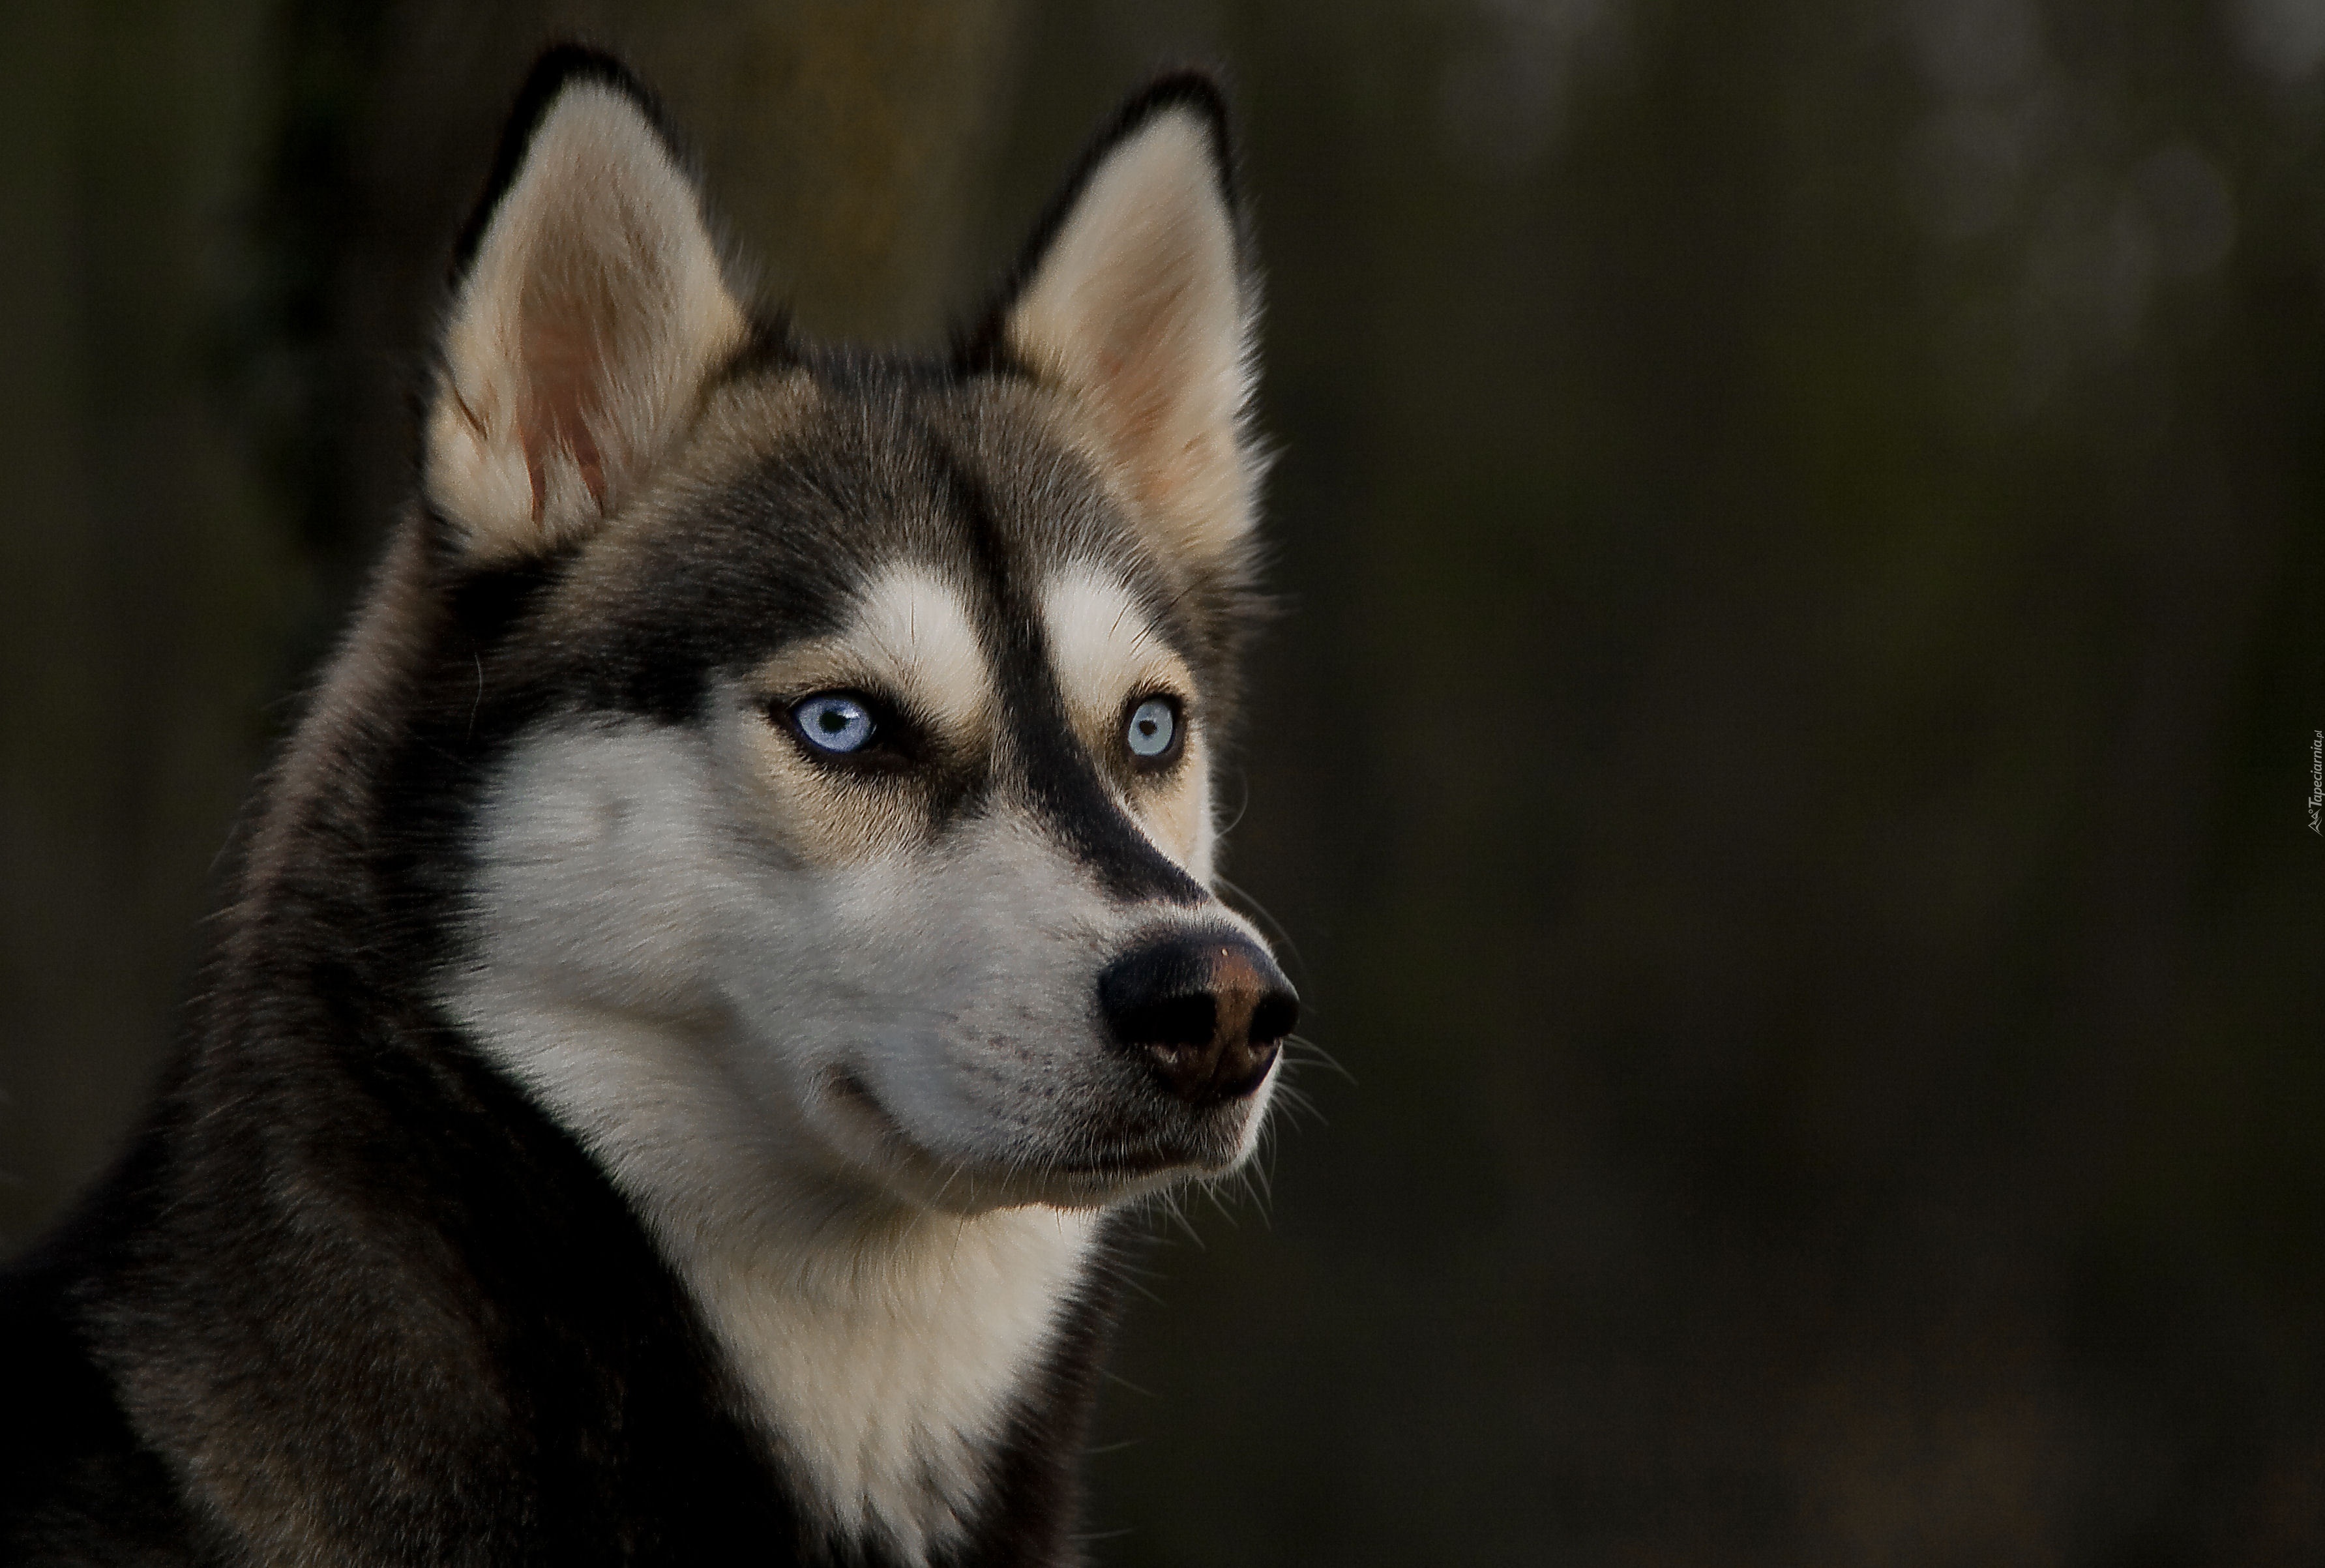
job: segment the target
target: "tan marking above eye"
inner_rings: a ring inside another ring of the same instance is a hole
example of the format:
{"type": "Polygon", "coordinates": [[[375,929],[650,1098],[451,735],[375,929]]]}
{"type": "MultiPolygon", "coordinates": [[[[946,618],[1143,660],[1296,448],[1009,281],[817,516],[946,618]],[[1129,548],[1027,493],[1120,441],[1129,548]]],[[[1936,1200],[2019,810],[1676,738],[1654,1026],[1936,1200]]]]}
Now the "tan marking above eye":
{"type": "Polygon", "coordinates": [[[1046,585],[1041,604],[1056,675],[1078,728],[1100,755],[1127,755],[1121,730],[1133,701],[1160,696],[1174,702],[1187,744],[1193,743],[1193,682],[1185,664],[1158,633],[1146,613],[1123,585],[1088,566],[1062,571],[1046,585]]]}
{"type": "Polygon", "coordinates": [[[792,851],[812,863],[838,866],[904,849],[927,829],[926,801],[911,784],[914,772],[833,766],[846,758],[811,756],[802,739],[790,731],[790,708],[818,692],[849,692],[893,709],[918,728],[928,744],[959,756],[987,745],[997,710],[989,667],[959,593],[935,569],[913,562],[885,572],[857,597],[855,613],[843,631],[783,647],[751,673],[741,694],[767,711],[755,749],[758,775],[772,793],[770,823],[792,851]]]}
{"type": "Polygon", "coordinates": [[[1193,676],[1126,587],[1092,566],[1074,566],[1054,575],[1045,586],[1041,603],[1055,673],[1074,725],[1093,755],[1107,763],[1124,790],[1124,803],[1158,848],[1200,875],[1208,875],[1209,789],[1193,676]],[[1141,767],[1128,745],[1124,729],[1138,700],[1162,697],[1174,703],[1179,732],[1172,759],[1159,767],[1141,767]]]}
{"type": "Polygon", "coordinates": [[[933,727],[939,738],[957,747],[968,743],[991,726],[996,701],[989,665],[958,591],[933,569],[915,564],[894,569],[878,578],[857,598],[855,617],[842,633],[787,646],[762,666],[752,684],[766,700],[794,702],[820,691],[850,691],[890,702],[933,727]]]}

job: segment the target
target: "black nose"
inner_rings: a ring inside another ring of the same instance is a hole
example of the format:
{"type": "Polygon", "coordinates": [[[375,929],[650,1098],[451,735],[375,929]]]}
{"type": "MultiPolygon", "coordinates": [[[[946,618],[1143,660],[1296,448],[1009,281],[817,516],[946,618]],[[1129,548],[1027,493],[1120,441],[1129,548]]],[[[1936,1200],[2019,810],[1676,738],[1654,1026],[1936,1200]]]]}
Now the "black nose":
{"type": "Polygon", "coordinates": [[[1271,958],[1255,943],[1238,935],[1178,935],[1146,942],[1123,954],[1099,975],[1099,1006],[1116,1041],[1146,1057],[1170,1091],[1193,1106],[1209,1107],[1248,1095],[1261,1083],[1298,1016],[1298,997],[1271,958]]]}

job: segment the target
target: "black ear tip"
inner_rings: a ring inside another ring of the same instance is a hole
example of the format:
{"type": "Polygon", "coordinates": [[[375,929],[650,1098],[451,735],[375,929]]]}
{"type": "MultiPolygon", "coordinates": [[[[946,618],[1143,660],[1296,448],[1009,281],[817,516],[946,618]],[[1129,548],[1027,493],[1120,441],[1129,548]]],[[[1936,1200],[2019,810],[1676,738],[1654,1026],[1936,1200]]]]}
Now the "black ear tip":
{"type": "Polygon", "coordinates": [[[1124,119],[1134,125],[1160,110],[1175,107],[1193,109],[1207,118],[1224,124],[1229,117],[1229,102],[1226,88],[1217,72],[1200,67],[1181,67],[1163,71],[1132,94],[1120,114],[1124,119]]]}
{"type": "Polygon", "coordinates": [[[535,60],[514,101],[481,193],[456,242],[449,273],[454,283],[466,274],[492,215],[516,178],[529,147],[553,104],[570,88],[586,82],[609,88],[629,101],[670,147],[677,144],[658,97],[617,57],[582,43],[565,42],[551,45],[535,60]]]}
{"type": "Polygon", "coordinates": [[[654,97],[624,61],[614,55],[578,42],[560,42],[546,48],[532,66],[518,96],[518,107],[532,105],[544,106],[566,87],[577,81],[592,81],[613,87],[647,105],[654,97]]]}
{"type": "Polygon", "coordinates": [[[1018,368],[1007,345],[1006,323],[1010,310],[1039,270],[1042,261],[1078,206],[1096,175],[1112,155],[1160,116],[1171,113],[1190,114],[1202,124],[1218,197],[1225,207],[1247,266],[1249,240],[1240,193],[1233,117],[1227,93],[1218,73],[1199,67],[1182,67],[1162,72],[1129,96],[1097,132],[1035,225],[1009,272],[975,326],[956,335],[952,359],[962,374],[1018,368]]]}
{"type": "Polygon", "coordinates": [[[1181,67],[1162,72],[1133,94],[1096,139],[1101,150],[1126,139],[1160,116],[1171,112],[1190,113],[1202,121],[1209,136],[1214,157],[1218,164],[1223,186],[1231,191],[1234,169],[1234,119],[1227,89],[1217,74],[1202,68],[1181,67]]]}

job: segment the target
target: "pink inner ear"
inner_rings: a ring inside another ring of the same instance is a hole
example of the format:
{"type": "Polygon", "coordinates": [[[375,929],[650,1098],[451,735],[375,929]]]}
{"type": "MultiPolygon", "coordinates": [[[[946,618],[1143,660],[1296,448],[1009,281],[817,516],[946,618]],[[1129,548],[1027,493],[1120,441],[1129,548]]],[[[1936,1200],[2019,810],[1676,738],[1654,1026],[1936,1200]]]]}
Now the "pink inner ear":
{"type": "Polygon", "coordinates": [[[1131,459],[1137,482],[1152,500],[1164,501],[1180,482],[1186,441],[1172,442],[1179,433],[1175,402],[1183,390],[1179,384],[1185,368],[1175,357],[1183,355],[1186,347],[1173,339],[1177,311],[1188,287],[1182,281],[1146,290],[1111,326],[1101,351],[1098,368],[1106,415],[1119,450],[1131,459]]]}
{"type": "Polygon", "coordinates": [[[546,496],[546,464],[560,451],[574,463],[594,502],[603,510],[607,489],[603,457],[592,427],[603,411],[602,379],[607,371],[604,333],[582,301],[528,302],[522,351],[528,379],[528,399],[521,425],[535,522],[542,516],[546,496]]]}

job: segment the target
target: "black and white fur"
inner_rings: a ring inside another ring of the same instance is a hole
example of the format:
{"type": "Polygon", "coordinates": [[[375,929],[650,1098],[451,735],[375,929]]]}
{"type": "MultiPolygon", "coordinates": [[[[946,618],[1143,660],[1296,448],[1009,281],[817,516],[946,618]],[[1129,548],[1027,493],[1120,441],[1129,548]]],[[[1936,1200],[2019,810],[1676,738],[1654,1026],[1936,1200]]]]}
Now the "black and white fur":
{"type": "Polygon", "coordinates": [[[1198,76],[1166,78],[1125,107],[1071,181],[987,319],[947,357],[925,362],[802,345],[734,296],[689,178],[644,93],[612,61],[565,49],[535,70],[459,266],[423,427],[421,492],[263,796],[190,1026],[149,1119],[115,1173],[0,1294],[0,1562],[50,1563],[1071,1563],[1076,1453],[1109,1319],[1108,1236],[1125,1201],[1244,1161],[1259,1136],[1292,1005],[1255,933],[1213,897],[1210,778],[1250,600],[1256,457],[1246,426],[1256,302],[1218,93],[1198,76]],[[829,690],[860,693],[881,715],[879,755],[836,762],[800,732],[796,704],[829,690]],[[1142,700],[1173,705],[1178,749],[1160,765],[1124,751],[1123,719],[1142,700]],[[1233,1011],[1206,953],[1236,970],[1246,1015],[1224,1057],[1169,1020],[1233,1011]]]}

